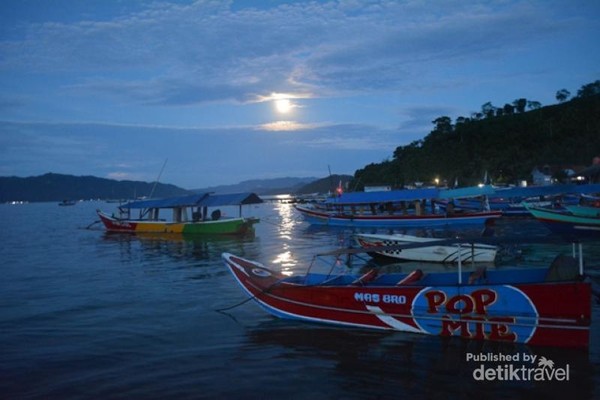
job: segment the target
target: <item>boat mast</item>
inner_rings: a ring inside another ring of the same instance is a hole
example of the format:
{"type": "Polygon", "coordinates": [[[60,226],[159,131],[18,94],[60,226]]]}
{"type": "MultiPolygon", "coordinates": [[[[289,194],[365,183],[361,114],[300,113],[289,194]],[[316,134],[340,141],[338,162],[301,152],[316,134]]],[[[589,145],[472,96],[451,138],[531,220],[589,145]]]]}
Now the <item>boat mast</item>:
{"type": "Polygon", "coordinates": [[[152,198],[154,192],[162,174],[167,163],[168,159],[169,158],[166,158],[161,169],[150,193],[149,198],[152,198]]]}

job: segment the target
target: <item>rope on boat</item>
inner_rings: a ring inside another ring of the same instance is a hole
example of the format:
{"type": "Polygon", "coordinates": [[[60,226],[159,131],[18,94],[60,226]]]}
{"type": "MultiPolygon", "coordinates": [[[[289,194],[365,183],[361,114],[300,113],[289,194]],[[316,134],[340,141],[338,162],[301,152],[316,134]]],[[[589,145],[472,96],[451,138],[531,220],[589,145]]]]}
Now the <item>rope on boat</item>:
{"type": "MultiPolygon", "coordinates": [[[[252,295],[252,296],[238,303],[228,307],[217,309],[215,311],[220,313],[224,313],[224,312],[238,307],[248,302],[248,301],[256,299],[256,295],[252,295]]],[[[260,293],[264,293],[264,291],[260,293]]]]}
{"type": "MultiPolygon", "coordinates": [[[[231,306],[214,310],[217,312],[223,313],[224,312],[233,309],[246,303],[252,300],[257,300],[257,295],[253,295],[238,303],[231,306]]],[[[261,295],[269,292],[272,288],[281,283],[281,281],[286,278],[284,278],[275,282],[271,285],[260,292],[261,295]]]]}
{"type": "Polygon", "coordinates": [[[94,225],[100,222],[101,222],[101,220],[97,220],[93,222],[92,223],[85,227],[85,229],[89,229],[94,225]]]}

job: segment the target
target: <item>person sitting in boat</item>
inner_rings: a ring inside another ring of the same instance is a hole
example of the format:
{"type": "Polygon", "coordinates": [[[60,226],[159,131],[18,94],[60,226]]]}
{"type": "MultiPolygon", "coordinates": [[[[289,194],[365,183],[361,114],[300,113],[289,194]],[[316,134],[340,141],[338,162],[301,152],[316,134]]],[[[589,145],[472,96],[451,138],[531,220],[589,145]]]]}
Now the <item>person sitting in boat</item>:
{"type": "Polygon", "coordinates": [[[212,220],[219,220],[221,217],[221,213],[220,209],[215,209],[217,210],[212,211],[211,216],[212,220]]]}
{"type": "Polygon", "coordinates": [[[192,216],[193,222],[197,222],[202,220],[202,212],[198,209],[192,213],[192,216]]]}
{"type": "Polygon", "coordinates": [[[455,214],[455,209],[454,200],[452,199],[447,203],[446,210],[446,214],[447,216],[451,216],[455,214]]]}
{"type": "Polygon", "coordinates": [[[481,234],[482,237],[491,237],[495,236],[495,219],[491,218],[488,218],[485,222],[484,224],[484,228],[481,234]]]}
{"type": "Polygon", "coordinates": [[[415,214],[416,216],[420,216],[422,213],[421,205],[421,201],[419,200],[415,200],[414,206],[415,210],[415,214]]]}
{"type": "Polygon", "coordinates": [[[377,214],[377,210],[375,205],[374,204],[370,204],[370,210],[372,215],[376,215],[377,214]]]}
{"type": "Polygon", "coordinates": [[[389,215],[393,215],[395,210],[392,202],[388,202],[385,204],[385,208],[387,212],[389,215]]]}

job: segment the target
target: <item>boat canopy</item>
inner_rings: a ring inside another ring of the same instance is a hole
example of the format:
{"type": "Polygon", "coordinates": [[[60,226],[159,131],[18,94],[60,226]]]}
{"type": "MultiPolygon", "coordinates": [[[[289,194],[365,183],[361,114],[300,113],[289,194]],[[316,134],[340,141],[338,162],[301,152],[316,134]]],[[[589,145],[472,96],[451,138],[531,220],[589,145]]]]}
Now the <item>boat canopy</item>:
{"type": "Polygon", "coordinates": [[[337,197],[327,199],[325,203],[334,204],[372,204],[405,201],[411,201],[416,200],[437,198],[440,190],[436,188],[426,188],[424,189],[411,189],[388,191],[358,192],[349,192],[337,197]]]}
{"type": "Polygon", "coordinates": [[[477,186],[467,187],[455,189],[449,189],[441,190],[439,194],[439,198],[442,199],[465,198],[470,197],[477,197],[485,195],[489,197],[494,195],[496,192],[494,188],[490,185],[483,186],[477,186]]]}
{"type": "Polygon", "coordinates": [[[234,194],[229,194],[215,195],[211,194],[201,199],[197,205],[200,206],[212,207],[234,205],[241,205],[256,204],[264,202],[260,198],[260,197],[253,193],[238,193],[234,194]]]}
{"type": "Polygon", "coordinates": [[[159,199],[153,199],[130,202],[120,206],[121,209],[138,209],[161,208],[199,207],[225,206],[230,205],[241,205],[261,203],[263,202],[255,193],[240,193],[234,194],[216,195],[208,193],[200,193],[191,195],[159,199]]]}
{"type": "Polygon", "coordinates": [[[444,189],[430,188],[395,190],[389,191],[357,192],[350,192],[344,193],[340,196],[328,198],[325,202],[327,204],[348,205],[369,204],[373,204],[404,201],[411,201],[423,199],[447,199],[477,197],[485,195],[491,198],[518,198],[540,196],[548,196],[562,194],[585,194],[600,193],[600,184],[587,184],[583,185],[569,184],[525,187],[502,188],[494,187],[491,185],[467,187],[455,189],[444,189]]]}
{"type": "Polygon", "coordinates": [[[521,197],[525,198],[539,196],[548,196],[564,194],[587,194],[600,192],[600,184],[586,184],[582,185],[570,184],[562,184],[558,185],[537,186],[525,187],[518,187],[502,189],[497,188],[494,197],[510,198],[521,197]]]}

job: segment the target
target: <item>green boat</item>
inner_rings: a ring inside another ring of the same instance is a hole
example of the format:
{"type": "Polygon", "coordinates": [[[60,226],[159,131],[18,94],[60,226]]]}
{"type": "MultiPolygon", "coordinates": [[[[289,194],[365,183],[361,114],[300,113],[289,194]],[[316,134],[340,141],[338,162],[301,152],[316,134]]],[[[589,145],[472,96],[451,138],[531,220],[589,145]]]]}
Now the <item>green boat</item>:
{"type": "MultiPolygon", "coordinates": [[[[532,206],[524,203],[526,207],[535,218],[555,233],[564,234],[571,236],[589,236],[600,237],[600,216],[590,216],[578,215],[566,210],[555,210],[532,206]]],[[[576,212],[582,212],[578,208],[576,212]]]]}
{"type": "Polygon", "coordinates": [[[596,218],[600,217],[600,207],[585,206],[577,205],[572,206],[565,206],[566,209],[571,213],[576,216],[587,217],[596,217],[596,218]]]}
{"type": "Polygon", "coordinates": [[[258,218],[242,216],[242,205],[262,203],[261,199],[254,193],[242,193],[222,195],[216,195],[208,193],[202,193],[187,196],[162,199],[141,200],[127,203],[118,207],[118,214],[109,215],[97,209],[98,216],[109,232],[189,234],[243,235],[252,229],[253,225],[259,222],[258,218]],[[226,206],[239,206],[239,217],[229,217],[224,215],[219,207],[226,206]],[[169,218],[164,218],[165,211],[171,214],[169,218]],[[137,210],[137,217],[131,215],[137,210]]]}

